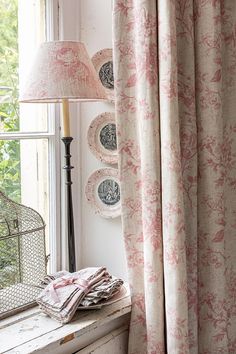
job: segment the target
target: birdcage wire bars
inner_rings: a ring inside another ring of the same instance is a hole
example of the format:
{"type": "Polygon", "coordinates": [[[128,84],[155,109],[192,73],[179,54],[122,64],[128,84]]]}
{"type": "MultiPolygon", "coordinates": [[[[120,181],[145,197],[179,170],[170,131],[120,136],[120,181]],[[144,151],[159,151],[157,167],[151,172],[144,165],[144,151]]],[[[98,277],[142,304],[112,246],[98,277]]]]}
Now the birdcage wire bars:
{"type": "Polygon", "coordinates": [[[11,200],[0,191],[0,319],[20,311],[31,306],[35,303],[35,299],[41,290],[40,286],[40,282],[46,274],[45,228],[45,224],[40,214],[31,208],[22,205],[11,200]]]}

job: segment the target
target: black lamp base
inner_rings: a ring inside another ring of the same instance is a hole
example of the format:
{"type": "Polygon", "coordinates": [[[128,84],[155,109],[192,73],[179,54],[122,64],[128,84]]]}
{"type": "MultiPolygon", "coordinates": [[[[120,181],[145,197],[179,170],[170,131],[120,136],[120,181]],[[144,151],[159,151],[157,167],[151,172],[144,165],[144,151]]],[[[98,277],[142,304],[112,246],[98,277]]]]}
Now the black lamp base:
{"type": "Polygon", "coordinates": [[[68,241],[69,263],[69,272],[75,272],[76,270],[75,251],[75,245],[74,224],[73,211],[72,188],[71,171],[71,170],[75,167],[71,166],[71,162],[70,145],[73,139],[72,137],[62,137],[61,141],[62,140],[64,144],[65,148],[65,161],[66,165],[62,168],[66,170],[66,182],[65,180],[66,187],[67,209],[67,221],[68,237],[68,241]]]}

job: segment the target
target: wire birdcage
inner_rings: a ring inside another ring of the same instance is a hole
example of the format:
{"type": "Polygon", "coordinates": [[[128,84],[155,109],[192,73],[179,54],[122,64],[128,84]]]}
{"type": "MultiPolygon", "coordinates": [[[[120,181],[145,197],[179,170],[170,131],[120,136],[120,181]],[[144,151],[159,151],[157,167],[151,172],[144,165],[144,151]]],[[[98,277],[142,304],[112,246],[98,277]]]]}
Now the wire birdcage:
{"type": "Polygon", "coordinates": [[[0,191],[0,319],[13,314],[31,306],[35,303],[35,299],[41,290],[40,286],[40,282],[46,274],[45,228],[45,224],[38,212],[30,208],[12,201],[0,191]]]}

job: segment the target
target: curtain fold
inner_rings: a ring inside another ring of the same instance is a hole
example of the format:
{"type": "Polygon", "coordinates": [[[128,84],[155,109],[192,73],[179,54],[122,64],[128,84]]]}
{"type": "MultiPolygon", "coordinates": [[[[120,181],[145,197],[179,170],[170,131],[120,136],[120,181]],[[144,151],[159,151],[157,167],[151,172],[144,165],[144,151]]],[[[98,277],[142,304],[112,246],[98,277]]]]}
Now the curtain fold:
{"type": "Polygon", "coordinates": [[[122,219],[133,305],[132,310],[129,343],[129,354],[218,354],[236,354],[236,1],[229,0],[114,0],[113,23],[114,49],[114,69],[116,81],[116,109],[122,201],[122,219]]]}
{"type": "MultiPolygon", "coordinates": [[[[121,88],[116,108],[120,118],[117,123],[120,166],[122,166],[121,183],[123,198],[122,204],[124,209],[123,220],[125,240],[130,281],[132,288],[132,299],[133,303],[132,320],[134,330],[130,332],[130,343],[135,343],[134,347],[143,351],[143,341],[146,342],[147,350],[152,351],[154,345],[156,350],[164,353],[164,312],[163,289],[163,268],[162,257],[160,179],[160,162],[159,119],[153,119],[159,116],[157,74],[158,70],[157,55],[158,50],[157,41],[156,14],[156,1],[151,1],[142,6],[138,3],[132,3],[116,2],[114,10],[115,30],[122,29],[116,43],[119,54],[114,56],[114,65],[117,69],[117,85],[121,88]],[[144,332],[139,330],[142,326],[147,328],[144,332]],[[137,283],[132,282],[138,273],[137,283]],[[149,323],[148,328],[144,323],[149,323]],[[147,89],[150,84],[151,89],[147,89]]],[[[135,352],[134,348],[130,352],[135,352]]]]}

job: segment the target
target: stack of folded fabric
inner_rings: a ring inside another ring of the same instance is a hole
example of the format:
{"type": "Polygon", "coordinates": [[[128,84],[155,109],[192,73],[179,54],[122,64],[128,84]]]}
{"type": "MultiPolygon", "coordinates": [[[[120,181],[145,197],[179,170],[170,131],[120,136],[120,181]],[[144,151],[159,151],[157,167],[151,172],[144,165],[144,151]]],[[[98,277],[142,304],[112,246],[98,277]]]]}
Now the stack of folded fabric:
{"type": "Polygon", "coordinates": [[[103,300],[108,300],[119,291],[123,283],[122,279],[113,278],[107,271],[105,267],[100,267],[96,268],[90,267],[91,268],[86,268],[74,273],[70,273],[66,271],[58,272],[52,275],[47,275],[43,280],[41,285],[45,287],[36,300],[42,310],[47,314],[62,323],[68,323],[72,318],[79,305],[82,306],[87,307],[93,304],[96,304],[103,300]]]}

